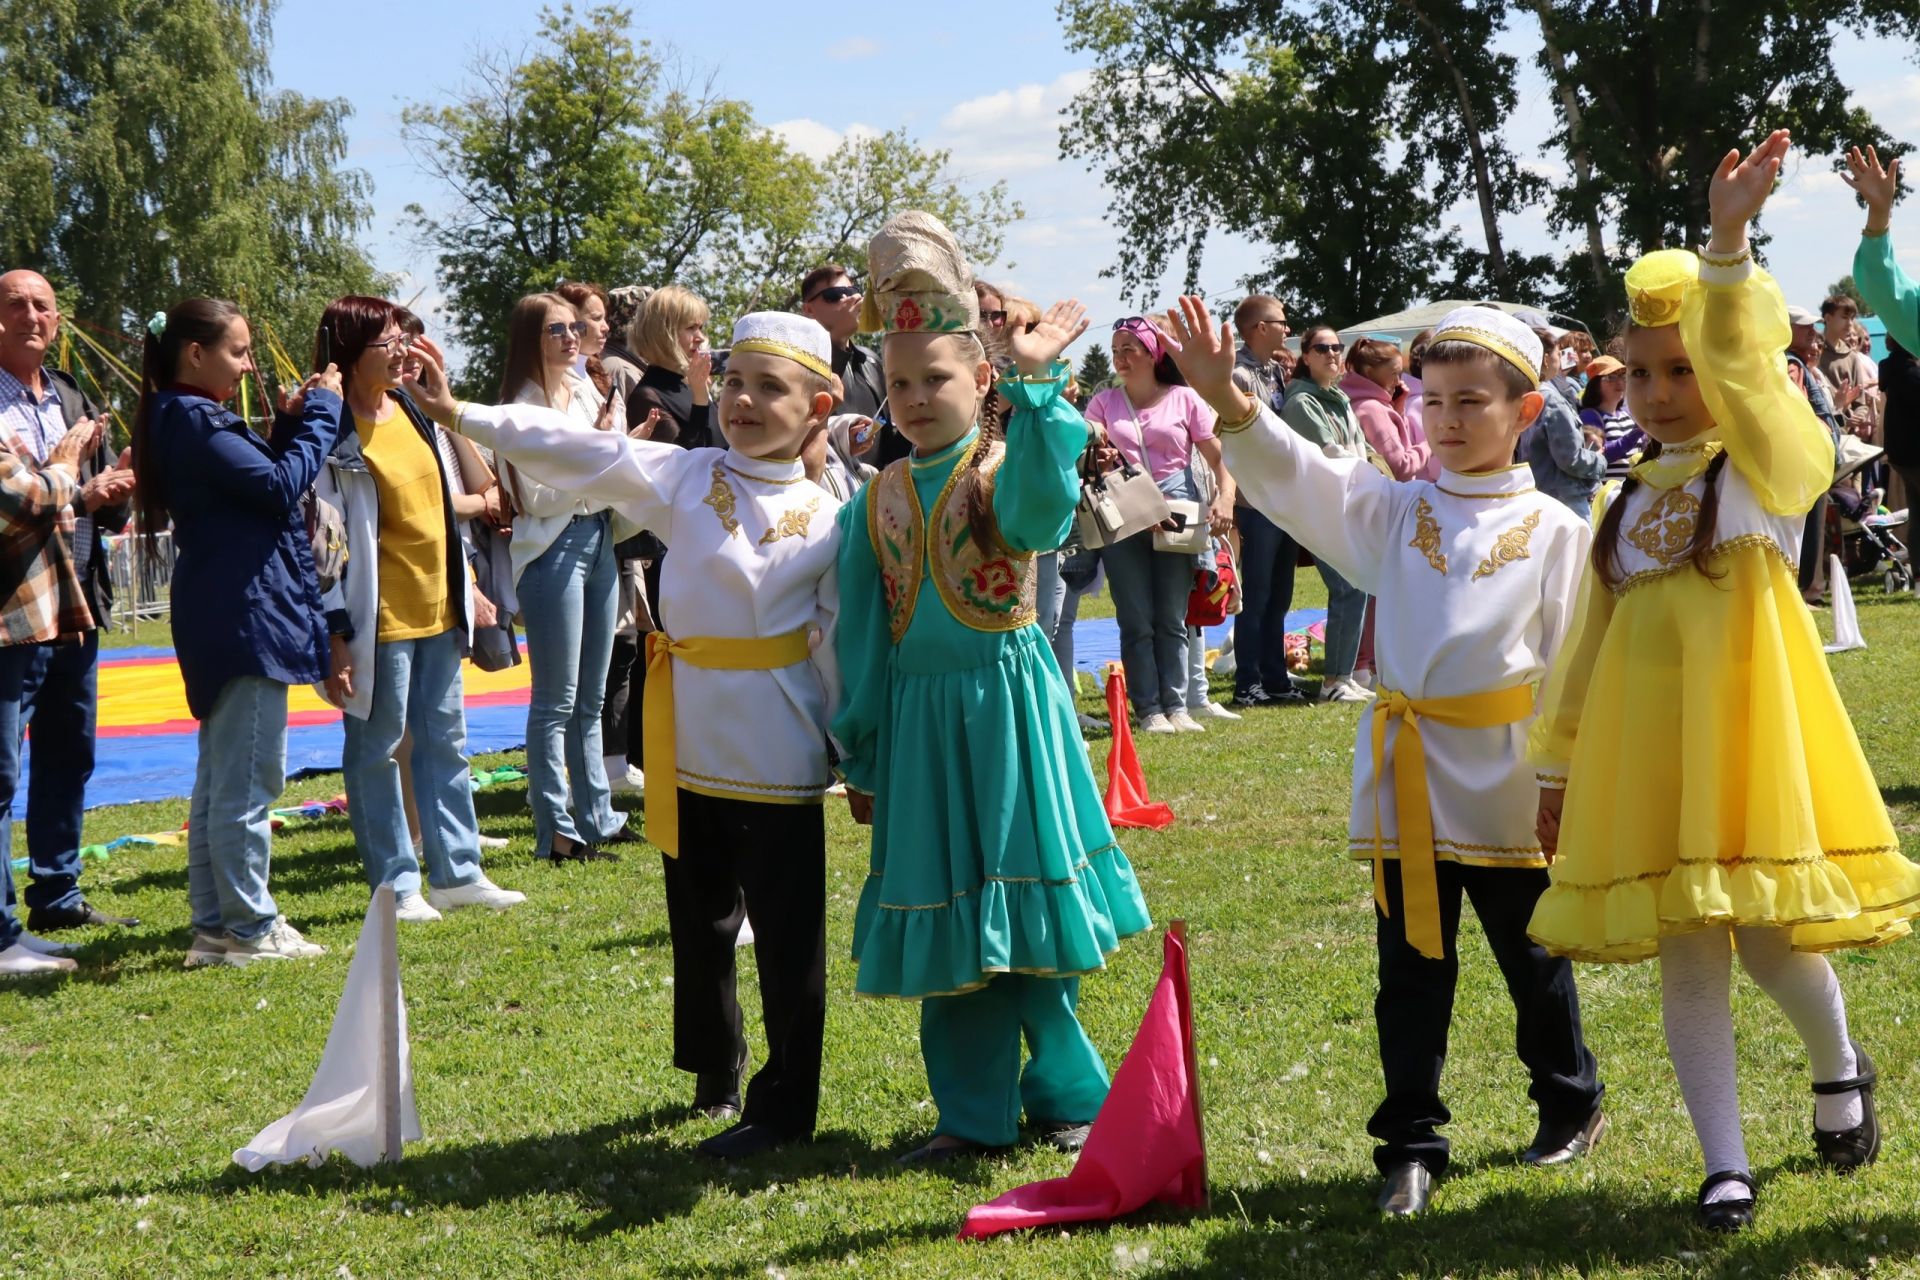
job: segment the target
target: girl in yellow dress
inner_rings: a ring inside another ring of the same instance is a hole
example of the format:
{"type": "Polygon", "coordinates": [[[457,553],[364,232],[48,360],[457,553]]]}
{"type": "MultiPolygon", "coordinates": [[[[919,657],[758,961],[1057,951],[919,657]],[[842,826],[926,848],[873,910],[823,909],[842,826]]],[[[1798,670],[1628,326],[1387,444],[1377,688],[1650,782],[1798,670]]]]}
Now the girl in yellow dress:
{"type": "Polygon", "coordinates": [[[1697,1205],[1702,1225],[1732,1231],[1751,1222],[1755,1195],[1740,1124],[1730,1003],[1731,952],[1787,1015],[1807,1047],[1815,1083],[1814,1141],[1822,1162],[1843,1172],[1874,1160],[1879,1149],[1871,1060],[1848,1036],[1843,996],[1824,951],[1903,938],[1920,908],[1920,869],[1905,858],[1827,667],[1815,625],[1796,588],[1795,565],[1805,513],[1832,481],[1833,446],[1784,366],[1790,330],[1778,286],[1753,264],[1745,228],[1764,203],[1790,142],[1781,130],[1744,159],[1730,152],[1711,180],[1712,240],[1703,256],[1671,250],[1648,254],[1629,271],[1628,404],[1635,420],[1656,443],[1603,512],[1573,634],[1548,682],[1530,744],[1542,784],[1539,835],[1553,860],[1552,883],[1533,914],[1530,934],[1551,951],[1598,963],[1661,959],[1665,1035],[1708,1172],[1697,1205]]]}

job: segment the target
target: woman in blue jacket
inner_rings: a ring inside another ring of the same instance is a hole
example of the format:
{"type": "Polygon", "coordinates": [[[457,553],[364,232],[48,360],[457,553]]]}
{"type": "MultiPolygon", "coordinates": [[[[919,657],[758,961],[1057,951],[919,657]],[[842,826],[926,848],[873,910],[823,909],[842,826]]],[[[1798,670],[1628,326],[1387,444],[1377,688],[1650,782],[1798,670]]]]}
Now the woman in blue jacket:
{"type": "Polygon", "coordinates": [[[150,320],[144,341],[142,398],[132,426],[136,497],[148,553],[171,517],[175,555],[171,600],[172,633],[190,710],[200,724],[188,833],[188,882],[194,934],[185,965],[246,965],[257,959],[307,958],[325,953],[280,916],[269,890],[270,808],[284,788],[288,686],[324,680],[328,672],[329,643],[302,499],[311,487],[340,428],[341,378],[331,365],[282,401],[271,439],[259,437],[225,405],[253,369],[249,326],[234,303],[195,297],[150,320]]]}

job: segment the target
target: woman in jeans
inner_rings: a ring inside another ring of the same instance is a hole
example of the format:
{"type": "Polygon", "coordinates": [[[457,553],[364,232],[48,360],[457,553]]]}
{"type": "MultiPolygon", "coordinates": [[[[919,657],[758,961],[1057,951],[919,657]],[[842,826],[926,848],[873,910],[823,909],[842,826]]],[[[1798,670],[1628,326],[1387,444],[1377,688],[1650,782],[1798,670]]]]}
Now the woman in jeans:
{"type": "MultiPolygon", "coordinates": [[[[1221,447],[1213,432],[1214,415],[1200,397],[1182,384],[1158,331],[1142,317],[1129,317],[1116,322],[1111,339],[1113,364],[1122,385],[1094,395],[1084,416],[1129,463],[1145,467],[1168,499],[1198,500],[1200,493],[1192,472],[1196,452],[1215,477],[1216,490],[1205,517],[1216,534],[1231,527],[1234,490],[1221,462],[1221,447]]],[[[1128,687],[1142,732],[1164,733],[1204,731],[1188,710],[1188,599],[1194,584],[1197,561],[1193,554],[1155,550],[1152,531],[1145,531],[1103,548],[1102,555],[1114,599],[1128,687]]]]}
{"type": "Polygon", "coordinates": [[[176,559],[171,588],[173,638],[190,709],[200,724],[188,833],[187,874],[193,933],[185,965],[246,965],[261,959],[311,958],[323,954],[280,915],[268,886],[272,806],[283,790],[289,686],[323,680],[327,674],[328,638],[302,503],[340,429],[342,379],[331,364],[283,402],[271,438],[263,439],[225,405],[252,371],[250,327],[234,303],[194,297],[149,322],[143,342],[142,396],[131,430],[141,523],[149,549],[171,518],[176,559]]]}
{"type": "Polygon", "coordinates": [[[411,343],[392,302],[350,295],[328,305],[316,334],[315,365],[339,364],[346,407],[338,436],[315,488],[319,497],[339,510],[347,530],[347,557],[339,579],[323,596],[333,652],[323,695],[345,711],[343,773],[352,830],[372,885],[393,884],[400,920],[429,923],[447,910],[478,905],[501,911],[524,900],[524,895],[496,887],[483,872],[467,754],[461,662],[473,615],[470,580],[451,498],[430,422],[399,389],[411,343]],[[429,889],[421,895],[421,860],[413,853],[395,752],[408,730],[412,736],[411,764],[429,889]]]}
{"type": "MultiPolygon", "coordinates": [[[[1370,449],[1347,394],[1338,387],[1342,377],[1344,348],[1338,332],[1329,325],[1311,325],[1301,338],[1301,357],[1281,416],[1296,432],[1319,446],[1330,457],[1367,457],[1370,449]]],[[[1351,677],[1358,657],[1367,597],[1316,556],[1328,594],[1328,617],[1325,633],[1325,659],[1321,697],[1323,701],[1364,702],[1372,696],[1351,677]]],[[[1303,542],[1312,551],[1309,535],[1303,542]]]]}
{"type": "MultiPolygon", "coordinates": [[[[510,551],[532,672],[527,734],[529,800],[535,816],[535,852],[553,862],[617,860],[598,846],[633,840],[624,815],[613,809],[603,750],[602,709],[613,646],[617,601],[616,536],[605,506],[547,486],[507,463],[500,467],[517,510],[510,551]]],[[[610,429],[614,408],[575,366],[585,324],[565,297],[552,293],[523,296],[510,315],[501,401],[548,406],[566,412],[582,431],[610,429]]]]}

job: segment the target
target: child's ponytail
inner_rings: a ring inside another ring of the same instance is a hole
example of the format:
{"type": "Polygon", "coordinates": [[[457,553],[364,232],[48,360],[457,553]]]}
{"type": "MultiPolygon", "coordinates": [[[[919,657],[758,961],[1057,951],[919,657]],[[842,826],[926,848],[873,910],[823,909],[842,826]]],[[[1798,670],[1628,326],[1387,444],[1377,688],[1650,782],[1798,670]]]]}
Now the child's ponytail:
{"type": "MultiPolygon", "coordinates": [[[[1619,562],[1620,527],[1623,521],[1627,498],[1639,485],[1638,479],[1630,474],[1609,504],[1596,533],[1591,552],[1591,566],[1607,590],[1617,590],[1624,578],[1619,562]]],[[[1685,554],[1688,562],[1707,579],[1717,580],[1724,575],[1711,566],[1711,551],[1715,536],[1720,495],[1719,480],[1728,455],[1721,451],[1709,464],[1705,472],[1705,485],[1699,514],[1685,554]]],[[[1649,442],[1643,461],[1651,461],[1661,455],[1660,443],[1649,442]]]]}
{"type": "Polygon", "coordinates": [[[158,537],[170,523],[162,472],[154,452],[152,404],[159,391],[177,381],[181,352],[190,344],[210,345],[220,340],[242,314],[235,304],[220,299],[192,298],[179,303],[166,313],[156,313],[143,328],[140,396],[130,427],[131,466],[137,480],[133,500],[140,528],[141,548],[150,565],[159,563],[158,537]]]}

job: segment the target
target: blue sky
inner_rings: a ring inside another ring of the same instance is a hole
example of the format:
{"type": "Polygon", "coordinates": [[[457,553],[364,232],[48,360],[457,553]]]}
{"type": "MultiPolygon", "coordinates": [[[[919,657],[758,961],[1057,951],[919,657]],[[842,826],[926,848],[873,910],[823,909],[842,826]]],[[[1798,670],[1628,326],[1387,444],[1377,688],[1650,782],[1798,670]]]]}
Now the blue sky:
{"type": "MultiPolygon", "coordinates": [[[[713,75],[718,92],[751,102],[756,116],[802,150],[824,155],[848,130],[905,128],[923,145],[951,148],[955,175],[982,185],[1004,177],[1029,216],[1010,230],[1003,262],[981,272],[1040,302],[1073,295],[1088,304],[1100,333],[1122,310],[1115,284],[1098,276],[1125,251],[1105,217],[1111,198],[1095,171],[1058,157],[1058,113],[1085,81],[1089,61],[1066,48],[1049,0],[979,0],[964,6],[858,0],[804,7],[750,0],[729,5],[634,5],[634,30],[696,78],[713,75]]],[[[398,139],[398,114],[406,102],[445,100],[456,91],[474,52],[525,45],[537,28],[538,4],[492,0],[384,2],[296,0],[275,16],[274,70],[278,86],[352,102],[350,163],[367,171],[375,186],[369,247],[381,269],[404,273],[429,307],[439,295],[431,254],[411,241],[401,211],[415,200],[432,208],[442,195],[416,168],[398,139]]],[[[1769,207],[1770,262],[1792,302],[1814,305],[1825,285],[1846,272],[1862,215],[1823,157],[1798,156],[1769,207]]],[[[1841,38],[1837,62],[1858,99],[1899,135],[1920,115],[1920,70],[1908,45],[1841,38]]],[[[1544,81],[1528,69],[1508,139],[1525,161],[1551,166],[1559,157],[1540,153],[1554,111],[1544,81]]],[[[1232,236],[1215,238],[1201,280],[1210,291],[1227,295],[1263,255],[1232,236]]],[[[1903,262],[1920,273],[1920,198],[1897,208],[1893,229],[1903,262]]],[[[1536,252],[1551,243],[1542,215],[1529,211],[1502,223],[1509,244],[1536,252]]],[[[1474,210],[1463,205],[1454,215],[1480,244],[1474,210]]]]}

